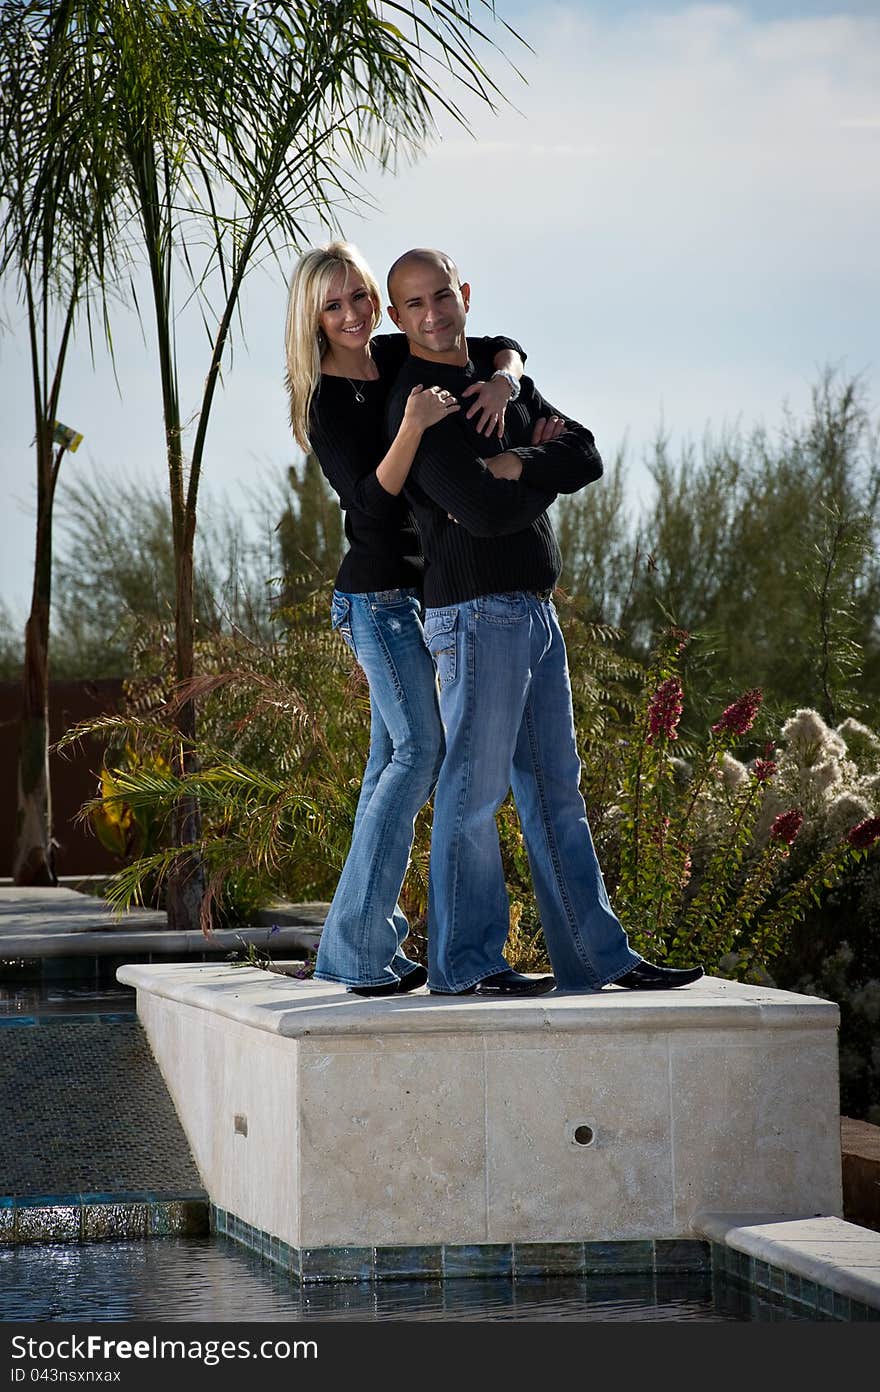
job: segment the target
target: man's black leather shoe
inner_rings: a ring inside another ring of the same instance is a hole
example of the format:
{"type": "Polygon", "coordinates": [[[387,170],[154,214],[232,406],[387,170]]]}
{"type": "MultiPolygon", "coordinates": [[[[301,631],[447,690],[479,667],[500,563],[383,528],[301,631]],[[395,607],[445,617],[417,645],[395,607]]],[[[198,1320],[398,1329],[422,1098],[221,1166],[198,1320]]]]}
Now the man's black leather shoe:
{"type": "Polygon", "coordinates": [[[532,976],[521,974],[511,969],[507,969],[484,979],[464,991],[454,993],[432,992],[432,994],[471,995],[484,998],[528,997],[545,994],[555,988],[555,979],[552,975],[532,976]]]}
{"type": "Polygon", "coordinates": [[[348,988],[350,992],[363,996],[391,996],[410,992],[426,984],[428,977],[427,971],[423,966],[419,965],[400,980],[373,986],[355,987],[348,988]]]}
{"type": "Polygon", "coordinates": [[[632,989],[666,989],[684,986],[697,980],[704,975],[702,965],[683,969],[655,965],[643,960],[623,976],[618,978],[611,984],[632,989]]]}

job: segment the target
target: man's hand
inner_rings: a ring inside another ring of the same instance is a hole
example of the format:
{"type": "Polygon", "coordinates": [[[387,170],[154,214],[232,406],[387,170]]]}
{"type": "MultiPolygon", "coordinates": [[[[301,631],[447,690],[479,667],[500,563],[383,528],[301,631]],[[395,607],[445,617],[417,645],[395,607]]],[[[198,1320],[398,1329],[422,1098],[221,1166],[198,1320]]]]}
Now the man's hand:
{"type": "Polygon", "coordinates": [[[484,434],[488,437],[495,435],[500,439],[504,430],[505,410],[510,398],[511,386],[503,377],[496,377],[486,381],[479,381],[466,388],[461,394],[462,398],[475,397],[474,403],[466,413],[467,420],[477,414],[476,431],[480,434],[484,434]]]}
{"type": "Polygon", "coordinates": [[[494,478],[514,481],[518,480],[522,472],[522,461],[518,455],[510,451],[506,451],[489,459],[483,461],[487,468],[494,478]]]}

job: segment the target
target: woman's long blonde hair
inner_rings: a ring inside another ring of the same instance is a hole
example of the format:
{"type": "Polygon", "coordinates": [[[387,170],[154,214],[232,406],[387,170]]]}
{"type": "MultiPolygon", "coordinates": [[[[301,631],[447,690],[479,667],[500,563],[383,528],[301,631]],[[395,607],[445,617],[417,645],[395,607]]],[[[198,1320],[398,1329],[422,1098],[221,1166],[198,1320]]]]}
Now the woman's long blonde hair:
{"type": "Polygon", "coordinates": [[[373,301],[373,332],[382,318],[379,286],[357,248],[345,241],[336,241],[306,252],[298,262],[290,282],[285,331],[286,366],[286,384],[289,396],[290,416],[294,437],[307,454],[311,448],[308,433],[310,407],[321,376],[321,361],[328,345],[319,323],[331,284],[340,270],[357,273],[373,301]]]}

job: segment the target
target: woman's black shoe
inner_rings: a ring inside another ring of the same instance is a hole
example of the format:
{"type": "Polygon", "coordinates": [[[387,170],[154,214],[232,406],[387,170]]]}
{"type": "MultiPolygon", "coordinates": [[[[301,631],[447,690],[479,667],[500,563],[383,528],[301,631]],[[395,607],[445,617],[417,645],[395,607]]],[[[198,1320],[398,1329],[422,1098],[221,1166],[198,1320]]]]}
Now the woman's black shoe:
{"type": "Polygon", "coordinates": [[[667,989],[687,985],[701,978],[704,974],[702,965],[684,969],[660,966],[642,960],[627,973],[610,984],[633,989],[667,989]]]}
{"type": "Polygon", "coordinates": [[[516,997],[528,997],[540,995],[550,992],[555,988],[555,979],[552,975],[532,976],[519,973],[510,968],[493,974],[461,992],[430,992],[434,994],[459,995],[474,995],[480,998],[494,999],[516,997]]]}
{"type": "Polygon", "coordinates": [[[419,965],[400,980],[373,986],[355,987],[348,988],[350,992],[363,996],[391,996],[410,992],[426,984],[428,977],[427,969],[419,965]]]}

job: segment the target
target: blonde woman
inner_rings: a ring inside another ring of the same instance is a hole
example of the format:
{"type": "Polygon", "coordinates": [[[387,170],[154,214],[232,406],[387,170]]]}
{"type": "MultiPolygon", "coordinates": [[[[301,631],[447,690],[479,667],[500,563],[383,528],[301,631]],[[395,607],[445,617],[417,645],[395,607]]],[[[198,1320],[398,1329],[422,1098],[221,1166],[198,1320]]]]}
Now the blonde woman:
{"type": "MultiPolygon", "coordinates": [[[[293,434],[301,449],[314,452],[345,513],[346,553],[337,573],[330,618],[368,677],[371,708],[370,747],[349,851],[321,937],[314,975],[365,996],[399,994],[426,984],[427,973],[402,950],[409,926],[397,901],[411,852],[416,815],[433,792],[444,751],[434,664],[426,646],[420,616],[422,562],[418,535],[402,490],[424,431],[464,407],[441,387],[411,389],[397,436],[386,446],[383,420],[388,391],[408,355],[407,339],[401,333],[373,336],[381,316],[379,287],[356,247],[339,241],[304,254],[291,279],[286,326],[287,381],[293,434]]],[[[484,378],[467,389],[467,412],[482,435],[503,433],[505,405],[517,393],[524,355],[512,339],[468,339],[471,358],[484,378]]]]}

